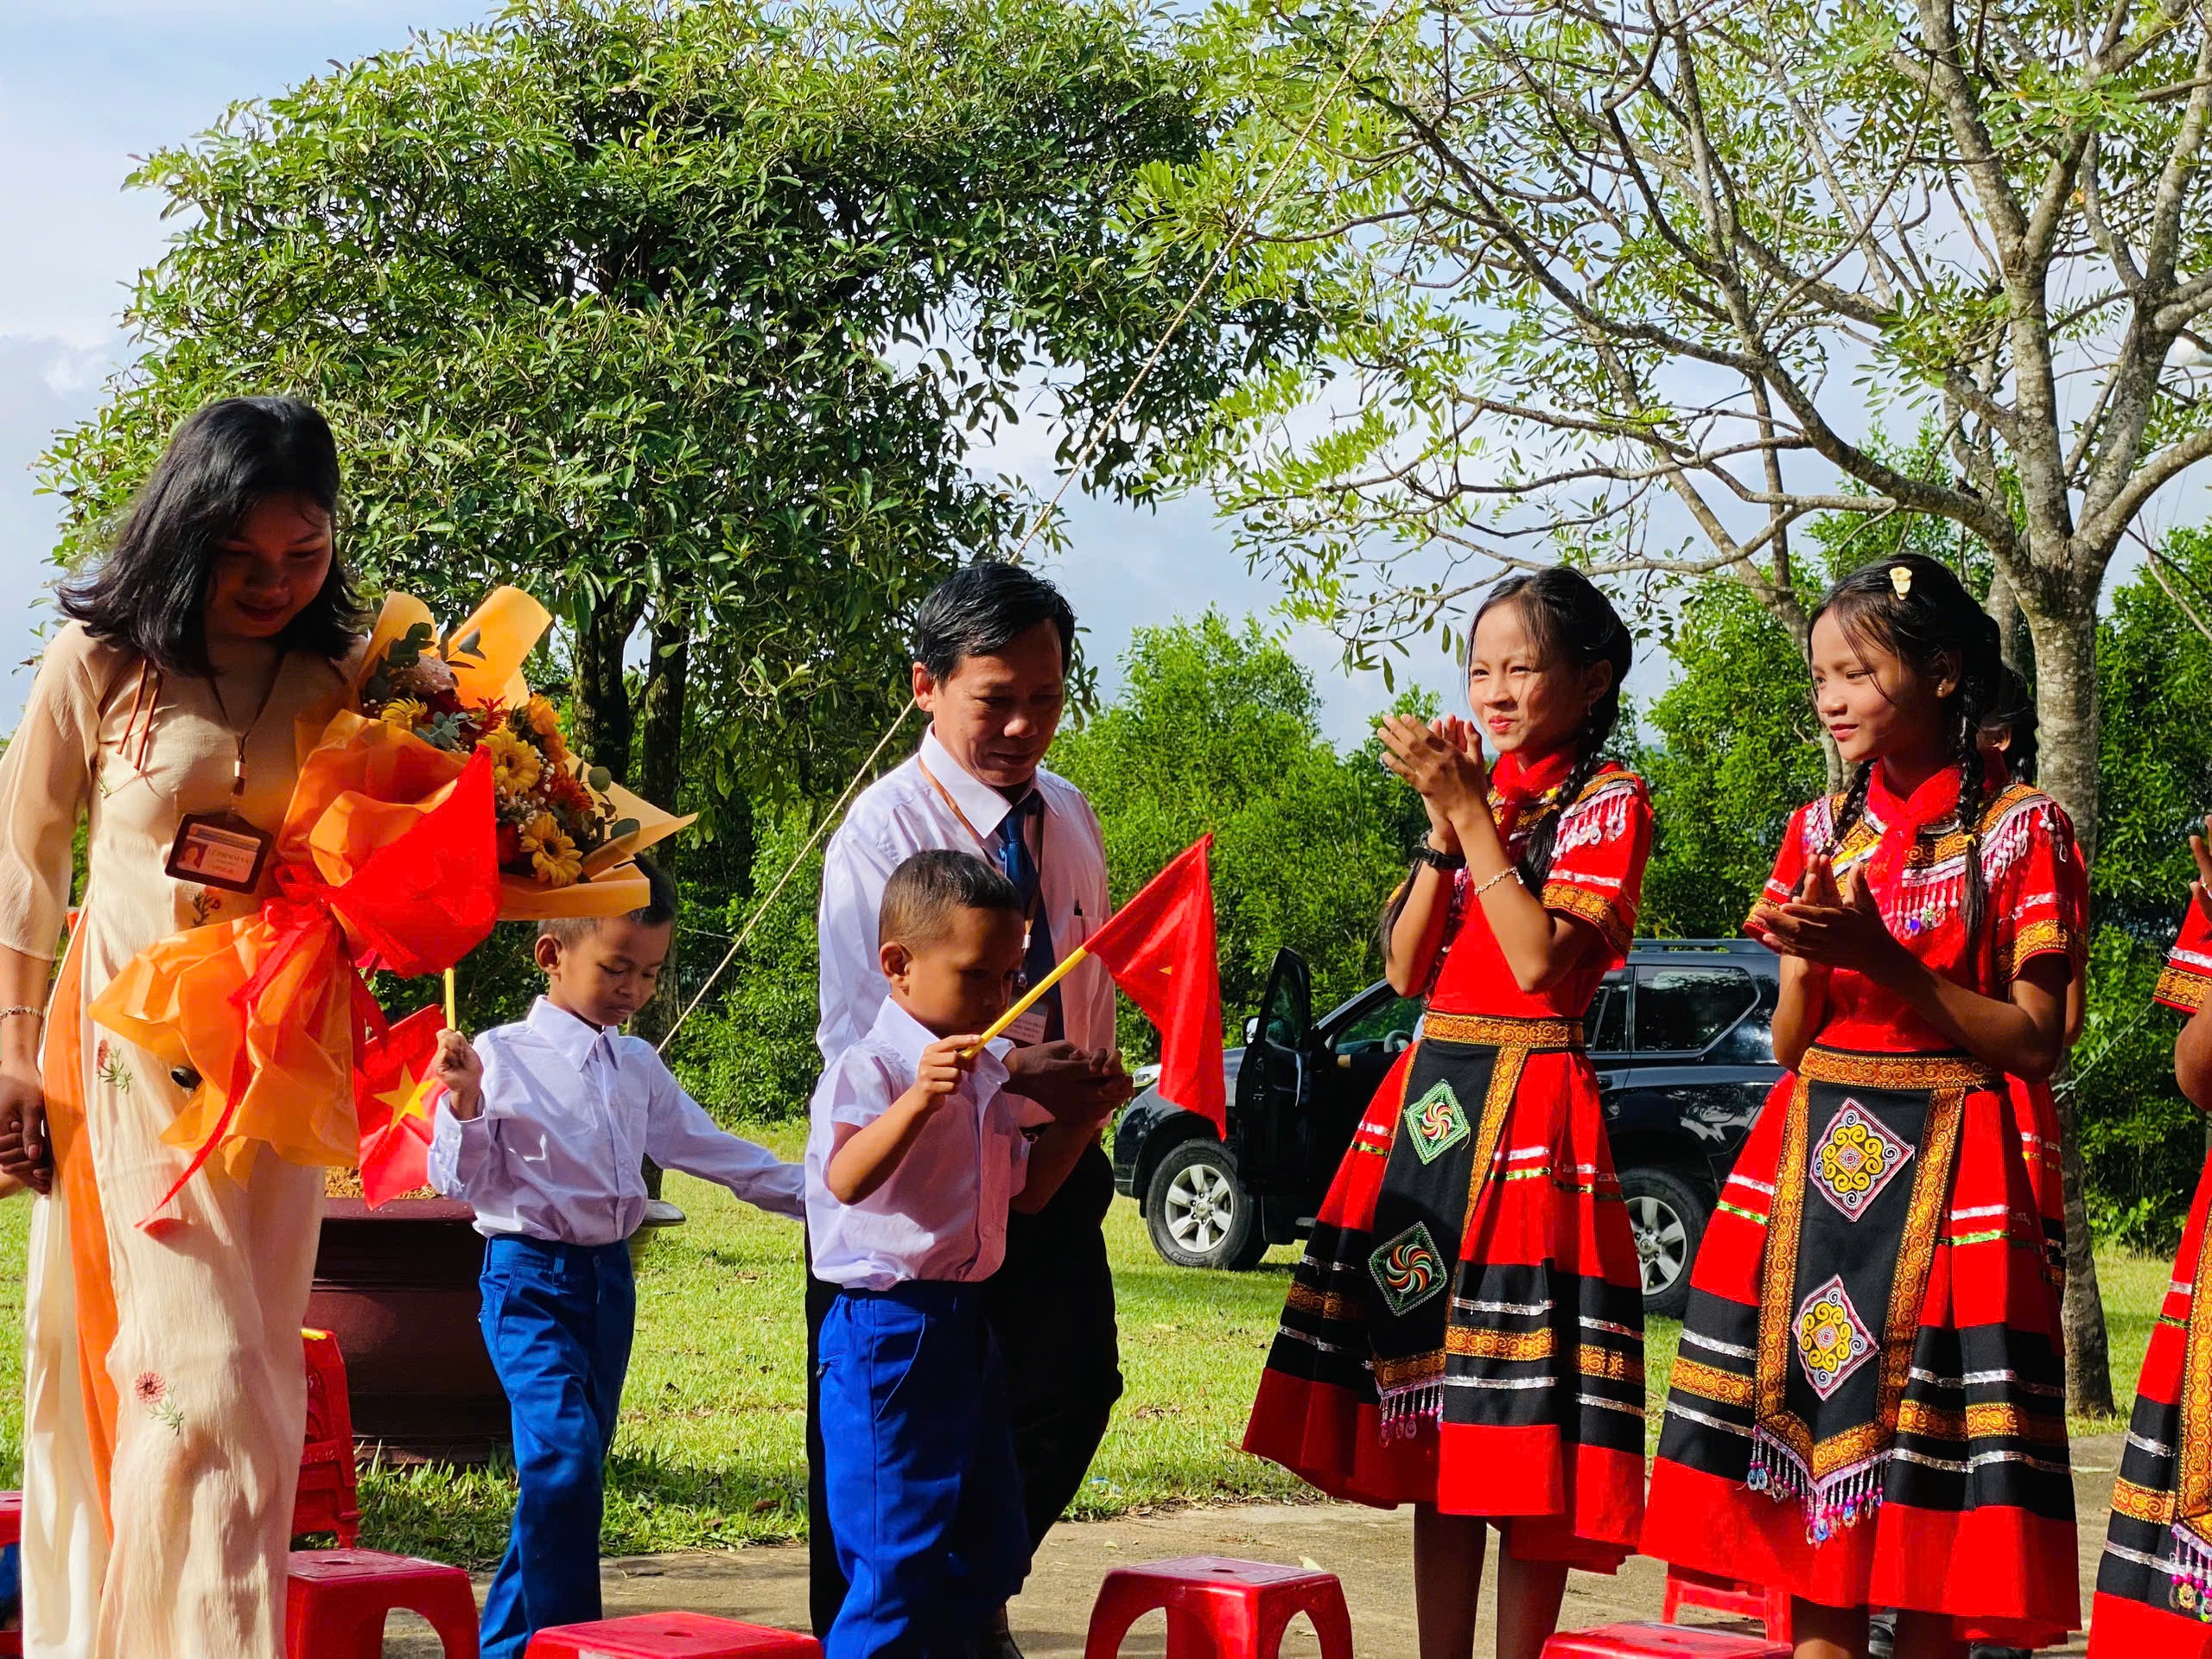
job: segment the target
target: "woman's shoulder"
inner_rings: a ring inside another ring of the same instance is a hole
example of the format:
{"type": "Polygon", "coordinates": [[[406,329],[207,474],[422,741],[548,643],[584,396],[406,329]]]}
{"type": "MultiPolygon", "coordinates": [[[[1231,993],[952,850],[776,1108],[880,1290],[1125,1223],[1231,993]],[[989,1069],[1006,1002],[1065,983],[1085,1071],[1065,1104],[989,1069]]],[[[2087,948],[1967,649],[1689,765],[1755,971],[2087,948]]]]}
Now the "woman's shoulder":
{"type": "Polygon", "coordinates": [[[1596,770],[1563,810],[1563,815],[1575,816],[1597,809],[1604,803],[1624,804],[1631,800],[1649,807],[1649,795],[1648,785],[1641,776],[1619,761],[1607,760],[1596,770]]]}
{"type": "Polygon", "coordinates": [[[2075,841],[2071,820],[2055,798],[2031,785],[2016,782],[2005,786],[1983,805],[1976,826],[1985,881],[1993,881],[2017,863],[2031,847],[2046,847],[2060,857],[2070,856],[2075,841]]]}
{"type": "Polygon", "coordinates": [[[41,660],[46,669],[60,677],[63,684],[79,693],[95,705],[102,704],[124,677],[136,671],[143,658],[135,648],[118,641],[96,637],[81,620],[67,620],[48,641],[41,660]]]}

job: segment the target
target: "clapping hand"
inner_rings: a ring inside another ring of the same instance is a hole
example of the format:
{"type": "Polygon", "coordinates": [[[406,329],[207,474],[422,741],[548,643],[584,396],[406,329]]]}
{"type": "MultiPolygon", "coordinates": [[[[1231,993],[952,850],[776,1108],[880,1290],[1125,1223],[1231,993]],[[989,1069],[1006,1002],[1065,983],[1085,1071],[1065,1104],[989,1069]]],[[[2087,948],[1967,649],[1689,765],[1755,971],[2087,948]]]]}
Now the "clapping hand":
{"type": "Polygon", "coordinates": [[[1487,776],[1479,749],[1465,721],[1454,716],[1427,724],[1411,717],[1395,714],[1384,716],[1376,730],[1384,747],[1383,766],[1415,788],[1427,808],[1433,826],[1449,827],[1457,812],[1470,810],[1484,803],[1487,793],[1487,776]]]}
{"type": "MultiPolygon", "coordinates": [[[[2192,834],[2189,843],[2197,874],[2191,885],[2191,896],[2200,912],[2209,923],[2212,923],[2212,849],[2209,849],[2206,836],[2192,834]]],[[[2207,833],[2212,835],[2212,816],[2208,816],[2205,823],[2207,833]]]]}
{"type": "Polygon", "coordinates": [[[1839,885],[1831,860],[1823,855],[1810,858],[1797,896],[1780,906],[1764,902],[1754,912],[1751,930],[1768,948],[1823,968],[1846,967],[1873,976],[1904,950],[1889,931],[1865,877],[1863,866],[1848,870],[1839,885]]]}

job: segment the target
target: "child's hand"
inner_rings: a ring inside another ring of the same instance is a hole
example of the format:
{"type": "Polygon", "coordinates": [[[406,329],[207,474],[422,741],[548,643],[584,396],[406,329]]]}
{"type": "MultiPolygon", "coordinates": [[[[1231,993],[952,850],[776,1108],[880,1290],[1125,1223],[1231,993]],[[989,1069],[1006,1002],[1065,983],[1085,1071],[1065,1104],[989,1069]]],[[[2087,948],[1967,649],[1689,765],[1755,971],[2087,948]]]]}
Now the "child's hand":
{"type": "Polygon", "coordinates": [[[448,1091],[449,1108],[456,1120],[469,1121],[480,1115],[482,1101],[481,1083],[483,1070],[482,1061],[463,1033],[448,1028],[441,1031],[430,1071],[448,1091]]]}
{"type": "Polygon", "coordinates": [[[974,1068],[975,1060],[963,1055],[962,1050],[977,1046],[981,1038],[973,1034],[943,1038],[925,1047],[918,1065],[916,1082],[908,1094],[918,1116],[931,1116],[958,1089],[963,1075],[974,1068]]]}

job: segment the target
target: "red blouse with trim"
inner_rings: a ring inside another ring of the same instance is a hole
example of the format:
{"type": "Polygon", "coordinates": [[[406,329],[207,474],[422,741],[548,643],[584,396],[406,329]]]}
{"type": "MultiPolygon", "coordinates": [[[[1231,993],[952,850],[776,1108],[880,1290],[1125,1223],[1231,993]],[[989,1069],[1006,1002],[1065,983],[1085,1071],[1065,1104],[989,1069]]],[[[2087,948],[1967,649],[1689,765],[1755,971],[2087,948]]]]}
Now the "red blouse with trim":
{"type": "MultiPolygon", "coordinates": [[[[1459,874],[1429,1006],[1440,1011],[1523,1018],[1581,1018],[1605,974],[1623,963],[1634,928],[1651,840],[1652,814],[1643,780],[1616,763],[1606,763],[1561,811],[1550,868],[1540,898],[1547,909],[1586,923],[1604,940],[1604,950],[1586,956],[1571,972],[1545,991],[1521,990],[1462,870],[1459,874]]],[[[1548,809],[1548,798],[1565,783],[1574,757],[1563,751],[1527,767],[1514,755],[1502,756],[1493,769],[1491,802],[1510,858],[1516,861],[1548,809]]]]}
{"type": "Polygon", "coordinates": [[[2194,1014],[2202,1005],[2209,988],[2212,988],[2212,921],[2208,921],[2202,906],[2192,900],[2187,907],[2178,938],[2169,953],[2154,992],[2155,1001],[2184,1014],[2194,1014]]]}
{"type": "MultiPolygon", "coordinates": [[[[1980,815],[1979,857],[1987,899],[1979,940],[1967,938],[1961,913],[1969,839],[1958,823],[1958,772],[1940,771],[1909,798],[1899,798],[1876,769],[1863,812],[1838,843],[1834,827],[1842,795],[1815,799],[1795,813],[1764,892],[1765,900],[1780,906],[1793,896],[1812,853],[1831,854],[1839,880],[1850,869],[1862,870],[1891,934],[1933,971],[1988,996],[2002,997],[2024,963],[2044,954],[2061,954],[2080,972],[2086,947],[2086,880],[2075,876],[2081,861],[2068,820],[2053,799],[2025,784],[2006,786],[1986,804],[1980,815]]],[[[1853,970],[1838,968],[1829,977],[1826,1022],[1817,1039],[1824,1046],[1871,1052],[1942,1052],[1956,1046],[1926,1023],[1904,1000],[1853,970]]]]}

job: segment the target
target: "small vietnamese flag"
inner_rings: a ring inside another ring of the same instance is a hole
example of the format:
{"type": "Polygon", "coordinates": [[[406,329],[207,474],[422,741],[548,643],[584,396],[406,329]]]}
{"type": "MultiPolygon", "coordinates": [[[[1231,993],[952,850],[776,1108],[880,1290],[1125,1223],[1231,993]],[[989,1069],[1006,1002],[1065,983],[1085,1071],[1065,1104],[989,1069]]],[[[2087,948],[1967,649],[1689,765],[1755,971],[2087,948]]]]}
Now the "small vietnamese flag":
{"type": "Polygon", "coordinates": [[[428,1179],[427,1157],[432,1132],[431,1109],[439,1085],[429,1072],[446,1014],[434,1005],[419,1010],[364,1046],[354,1076],[359,1137],[359,1160],[365,1200],[372,1209],[424,1185],[428,1179]]]}
{"type": "Polygon", "coordinates": [[[1163,1038],[1159,1091],[1172,1103],[1206,1117],[1225,1135],[1226,1106],[1217,937],[1208,859],[1210,835],[1180,855],[1082,944],[1081,951],[1103,963],[1115,981],[1159,1029],[1163,1038]]]}

